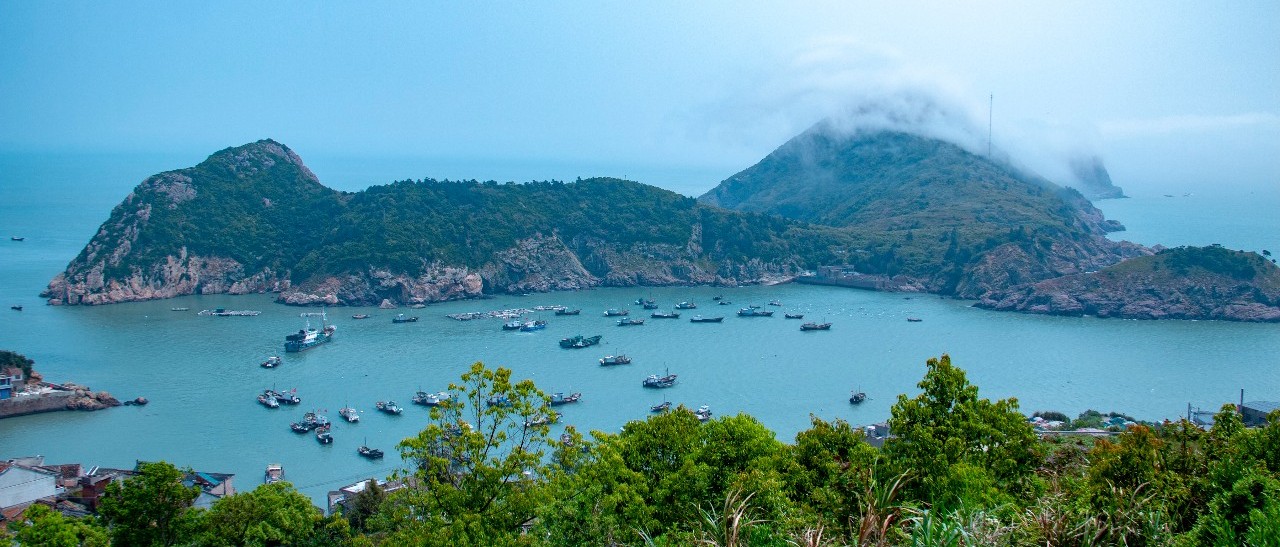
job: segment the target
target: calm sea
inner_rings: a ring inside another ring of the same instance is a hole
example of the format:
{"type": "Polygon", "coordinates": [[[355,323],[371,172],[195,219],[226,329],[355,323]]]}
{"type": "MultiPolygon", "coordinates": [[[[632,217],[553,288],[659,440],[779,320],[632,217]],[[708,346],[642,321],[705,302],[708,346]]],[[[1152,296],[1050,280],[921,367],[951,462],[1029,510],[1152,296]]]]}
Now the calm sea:
{"type": "MultiPolygon", "coordinates": [[[[37,294],[80,250],[114,206],[146,175],[201,160],[174,156],[7,156],[0,158],[0,347],[31,356],[49,380],[83,383],[125,399],[146,395],[152,404],[90,413],[55,413],[0,420],[0,459],[41,453],[48,461],[130,468],[136,460],[165,460],[203,470],[235,473],[242,490],[258,485],[266,463],[284,463],[288,478],[319,503],[327,490],[394,470],[398,457],[372,463],[355,455],[362,443],[392,451],[395,443],[423,427],[427,411],[408,402],[415,390],[441,391],[475,361],[512,368],[518,377],[532,378],[544,391],[581,391],[583,402],[562,408],[566,424],[612,432],[665,399],[693,407],[708,404],[717,415],[749,412],[789,442],[813,415],[864,424],[885,420],[898,394],[914,394],[928,358],[947,352],[987,397],[1018,397],[1023,410],[1118,410],[1146,419],[1177,417],[1191,405],[1210,409],[1238,398],[1280,400],[1280,375],[1274,373],[1280,326],[1215,322],[1109,320],[1031,316],[978,310],[953,299],[796,285],[735,288],[606,289],[445,303],[410,312],[421,317],[418,323],[391,324],[392,311],[332,308],[329,316],[339,329],[334,342],[303,354],[286,354],[282,366],[271,371],[257,366],[268,355],[281,354],[283,337],[301,326],[300,309],[273,304],[269,296],[202,296],[100,307],[48,307],[37,294]],[[697,301],[700,313],[727,316],[722,324],[690,324],[688,310],[680,320],[648,319],[642,327],[619,327],[601,312],[608,307],[629,307],[637,297],[653,298],[665,309],[682,300],[697,301]],[[584,310],[577,318],[537,314],[551,325],[535,333],[503,332],[499,320],[453,321],[446,313],[562,304],[584,310]],[[345,403],[364,410],[360,424],[336,423],[334,444],[325,447],[287,428],[308,409],[326,411],[332,419],[345,403]],[[270,387],[297,390],[302,406],[269,411],[256,403],[254,395],[270,387]],[[733,317],[738,306],[778,300],[777,318],[733,317]],[[562,350],[556,340],[573,334],[604,335],[600,347],[562,350]],[[667,371],[680,375],[677,387],[646,391],[640,384],[645,375],[667,371]],[[835,324],[830,332],[799,332],[799,321],[781,319],[783,311],[835,324]],[[216,307],[262,310],[258,317],[201,317],[195,311],[216,307]],[[374,402],[390,398],[408,407],[399,418],[374,412],[374,402]],[[634,364],[604,368],[596,360],[607,353],[626,353],[634,364]],[[866,404],[851,408],[846,399],[854,387],[869,393],[866,404]],[[353,321],[353,313],[370,313],[373,319],[353,321]],[[734,303],[715,307],[715,295],[734,303]]],[[[1158,195],[1102,202],[1103,211],[1130,227],[1118,236],[1145,244],[1221,244],[1236,248],[1280,250],[1280,195],[1239,192],[1169,197],[1158,195]]]]}

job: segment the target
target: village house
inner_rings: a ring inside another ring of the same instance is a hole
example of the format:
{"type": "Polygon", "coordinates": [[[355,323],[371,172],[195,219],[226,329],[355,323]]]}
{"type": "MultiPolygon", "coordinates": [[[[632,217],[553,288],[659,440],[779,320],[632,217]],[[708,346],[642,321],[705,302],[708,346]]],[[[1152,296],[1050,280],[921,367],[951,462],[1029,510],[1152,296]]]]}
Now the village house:
{"type": "Polygon", "coordinates": [[[375,482],[386,493],[394,492],[406,487],[405,483],[401,481],[389,482],[372,478],[357,483],[342,487],[337,490],[328,492],[327,503],[328,514],[333,515],[339,510],[344,511],[349,510],[357,495],[368,487],[370,483],[375,482]]]}
{"type": "Polygon", "coordinates": [[[17,367],[8,367],[0,371],[0,400],[10,398],[19,393],[25,389],[25,381],[22,369],[17,367]]]}
{"type": "Polygon", "coordinates": [[[65,492],[59,484],[59,473],[39,467],[43,464],[43,458],[39,456],[12,459],[5,462],[0,462],[0,519],[7,520],[14,518],[33,502],[44,501],[52,505],[59,494],[65,492]]]}

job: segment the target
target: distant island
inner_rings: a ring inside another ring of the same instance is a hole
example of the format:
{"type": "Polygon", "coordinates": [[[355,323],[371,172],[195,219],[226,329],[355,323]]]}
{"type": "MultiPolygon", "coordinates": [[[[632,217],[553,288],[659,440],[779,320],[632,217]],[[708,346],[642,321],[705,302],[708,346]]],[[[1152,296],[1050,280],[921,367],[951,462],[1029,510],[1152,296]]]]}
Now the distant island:
{"type": "MultiPolygon", "coordinates": [[[[495,294],[580,289],[601,286],[734,285],[788,281],[796,277],[821,282],[811,271],[848,271],[874,289],[925,292],[976,300],[993,309],[1041,312],[1037,304],[1019,305],[1012,296],[1036,284],[1102,270],[1155,252],[1137,244],[1108,240],[1106,233],[1124,228],[1101,214],[1080,192],[942,140],[898,131],[843,132],[824,122],[797,136],[753,166],[724,181],[697,200],[638,182],[607,178],[520,183],[406,180],[349,193],[326,188],[291,149],[270,139],[219,151],[197,166],[150,176],[117,206],[86,247],[41,294],[53,305],[103,304],[197,294],[277,293],[279,302],[300,305],[420,304],[495,294]]],[[[1275,304],[1266,291],[1237,290],[1215,318],[1271,321],[1275,304]]],[[[1162,310],[1180,301],[1144,298],[1146,310],[1131,316],[1124,306],[1100,315],[1131,317],[1182,317],[1162,310]]],[[[1082,172],[1114,188],[1099,160],[1088,160],[1082,172]]]]}

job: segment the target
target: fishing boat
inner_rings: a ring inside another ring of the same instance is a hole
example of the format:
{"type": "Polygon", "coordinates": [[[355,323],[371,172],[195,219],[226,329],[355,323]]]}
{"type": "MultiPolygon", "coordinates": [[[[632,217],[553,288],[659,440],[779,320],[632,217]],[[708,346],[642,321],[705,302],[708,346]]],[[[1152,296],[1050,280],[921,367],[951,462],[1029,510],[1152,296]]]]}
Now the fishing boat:
{"type": "Polygon", "coordinates": [[[379,401],[375,403],[376,409],[381,412],[394,415],[399,415],[403,412],[403,408],[398,406],[394,401],[387,401],[385,402],[379,401]]]}
{"type": "Polygon", "coordinates": [[[643,325],[646,319],[640,318],[624,318],[617,321],[617,326],[636,326],[643,325]]]}
{"type": "Polygon", "coordinates": [[[668,369],[663,377],[655,374],[648,376],[642,383],[643,387],[650,388],[666,388],[671,387],[676,383],[677,375],[670,374],[668,369]]]}
{"type": "Polygon", "coordinates": [[[717,295],[712,298],[712,299],[717,302],[723,300],[723,296],[721,295],[717,295]]]}
{"type": "Polygon", "coordinates": [[[664,401],[664,402],[650,407],[650,412],[658,413],[665,412],[670,409],[671,405],[670,401],[664,401]]]}
{"type": "Polygon", "coordinates": [[[21,236],[12,236],[10,239],[13,241],[20,242],[25,240],[25,237],[21,236]]]}
{"type": "Polygon", "coordinates": [[[625,309],[620,309],[612,308],[604,311],[604,316],[609,317],[622,316],[626,316],[629,314],[629,310],[625,309]]]}
{"type": "Polygon", "coordinates": [[[866,398],[866,394],[864,392],[854,389],[856,390],[851,391],[850,404],[859,404],[863,402],[866,398]]]}
{"type": "Polygon", "coordinates": [[[545,329],[548,323],[544,320],[535,320],[523,323],[519,330],[523,332],[533,332],[539,330],[545,329]]]}
{"type": "Polygon", "coordinates": [[[391,319],[393,323],[409,323],[418,321],[418,316],[406,316],[405,314],[401,313],[395,317],[391,319]]]}
{"type": "Polygon", "coordinates": [[[304,312],[299,315],[307,319],[305,327],[294,334],[287,335],[284,347],[286,352],[301,352],[329,342],[336,331],[336,327],[327,323],[327,315],[323,312],[304,312]],[[310,317],[321,317],[322,327],[319,329],[313,328],[310,323],[310,317]]]}
{"type": "Polygon", "coordinates": [[[506,395],[493,395],[486,399],[486,405],[490,407],[509,407],[513,405],[506,395]]]}
{"type": "Polygon", "coordinates": [[[708,421],[712,417],[712,413],[708,405],[701,405],[694,413],[700,421],[704,422],[708,421]]]}
{"type": "Polygon", "coordinates": [[[651,315],[652,318],[659,318],[663,319],[668,318],[680,318],[680,313],[673,311],[670,312],[653,312],[651,315]]]}
{"type": "Polygon", "coordinates": [[[514,319],[507,322],[502,325],[502,330],[519,330],[524,326],[524,322],[519,319],[514,319]]]}
{"type": "Polygon", "coordinates": [[[260,364],[261,367],[266,368],[274,368],[282,364],[282,359],[278,356],[270,356],[264,361],[260,364]]]}
{"type": "Polygon", "coordinates": [[[827,322],[823,323],[808,322],[801,325],[800,330],[805,331],[830,330],[831,323],[827,322]]]}
{"type": "Polygon", "coordinates": [[[651,301],[647,301],[642,305],[643,309],[650,310],[657,309],[658,307],[659,306],[655,302],[651,301]]]}
{"type": "Polygon", "coordinates": [[[189,311],[190,307],[173,307],[172,306],[171,311],[189,311]]]}
{"type": "Polygon", "coordinates": [[[304,415],[303,419],[297,422],[293,422],[290,426],[291,430],[297,433],[306,433],[328,423],[327,418],[322,422],[318,417],[315,412],[308,412],[304,415]]]}
{"type": "Polygon", "coordinates": [[[354,423],[359,422],[360,418],[357,410],[349,406],[345,406],[339,410],[339,416],[349,423],[354,423]]]}
{"type": "Polygon", "coordinates": [[[688,301],[683,301],[676,304],[674,309],[696,309],[697,307],[696,303],[688,301]]]}
{"type": "Polygon", "coordinates": [[[580,392],[575,392],[569,395],[565,395],[561,392],[556,392],[550,396],[549,405],[552,406],[558,406],[571,403],[575,403],[579,401],[582,395],[580,392]]]}
{"type": "Polygon", "coordinates": [[[367,319],[371,317],[369,314],[365,314],[361,313],[363,314],[356,314],[352,315],[352,319],[360,320],[361,319],[367,319]]]}
{"type": "Polygon", "coordinates": [[[12,308],[10,309],[17,311],[23,311],[23,306],[21,305],[14,305],[10,307],[12,308]]]}
{"type": "Polygon", "coordinates": [[[264,393],[257,396],[257,399],[259,403],[268,408],[278,408],[279,404],[277,400],[274,396],[267,393],[264,393]]]}
{"type": "Polygon", "coordinates": [[[296,405],[301,403],[301,399],[296,396],[296,388],[287,393],[277,392],[272,391],[277,401],[281,404],[296,405]]]}
{"type": "Polygon", "coordinates": [[[564,308],[559,308],[555,310],[555,315],[560,316],[580,315],[581,309],[575,309],[571,310],[564,308]]]}
{"type": "Polygon", "coordinates": [[[369,447],[364,444],[357,449],[358,454],[363,457],[370,459],[380,459],[384,457],[383,451],[379,449],[369,447]]]}
{"type": "Polygon", "coordinates": [[[629,364],[633,361],[628,356],[619,354],[620,355],[608,355],[600,359],[599,359],[600,366],[607,366],[629,364]]]}
{"type": "Polygon", "coordinates": [[[584,337],[580,335],[577,335],[573,337],[561,339],[559,343],[561,348],[583,348],[598,344],[602,336],[598,335],[588,337],[584,337]]]}
{"type": "Polygon", "coordinates": [[[690,323],[717,323],[722,322],[724,318],[723,316],[711,317],[704,317],[700,315],[697,315],[690,319],[690,323]]]}
{"type": "Polygon", "coordinates": [[[329,424],[316,428],[316,439],[320,444],[325,445],[332,444],[333,438],[330,432],[331,427],[329,424]]]}
{"type": "Polygon", "coordinates": [[[782,305],[781,301],[777,300],[773,300],[768,303],[768,305],[773,306],[778,306],[778,307],[782,306],[782,305]]]}
{"type": "Polygon", "coordinates": [[[557,421],[559,417],[559,413],[552,411],[546,415],[538,415],[527,421],[524,424],[526,428],[530,427],[543,426],[557,421]]]}
{"type": "Polygon", "coordinates": [[[787,319],[803,319],[804,315],[802,314],[785,313],[784,316],[787,319]]]}
{"type": "Polygon", "coordinates": [[[923,319],[912,317],[908,317],[906,320],[909,322],[921,322],[922,320],[923,319]]]}
{"type": "Polygon", "coordinates": [[[269,484],[284,481],[284,473],[282,464],[277,463],[273,463],[266,466],[264,474],[264,483],[269,484]]]}
{"type": "Polygon", "coordinates": [[[718,302],[718,305],[722,305],[723,306],[728,305],[732,305],[732,303],[731,301],[723,300],[718,302]]]}
{"type": "Polygon", "coordinates": [[[740,309],[737,313],[738,316],[743,317],[771,317],[774,312],[770,310],[764,310],[757,306],[749,306],[749,307],[740,309]]]}

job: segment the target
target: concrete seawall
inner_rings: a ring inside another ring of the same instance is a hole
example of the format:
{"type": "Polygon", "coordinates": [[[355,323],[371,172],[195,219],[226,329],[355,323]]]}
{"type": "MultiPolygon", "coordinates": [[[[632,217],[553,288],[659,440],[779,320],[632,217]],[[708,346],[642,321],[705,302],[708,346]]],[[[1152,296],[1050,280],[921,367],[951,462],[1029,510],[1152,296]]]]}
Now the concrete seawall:
{"type": "Polygon", "coordinates": [[[0,419],[10,417],[63,410],[67,410],[67,405],[77,394],[73,391],[51,391],[43,393],[30,395],[20,395],[8,399],[0,400],[0,419]]]}

